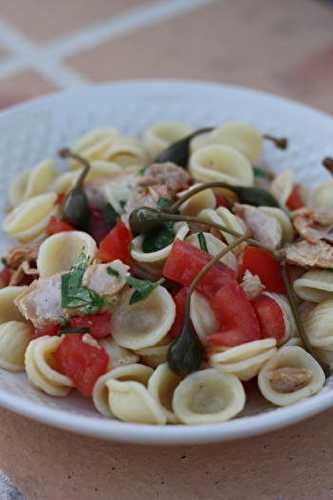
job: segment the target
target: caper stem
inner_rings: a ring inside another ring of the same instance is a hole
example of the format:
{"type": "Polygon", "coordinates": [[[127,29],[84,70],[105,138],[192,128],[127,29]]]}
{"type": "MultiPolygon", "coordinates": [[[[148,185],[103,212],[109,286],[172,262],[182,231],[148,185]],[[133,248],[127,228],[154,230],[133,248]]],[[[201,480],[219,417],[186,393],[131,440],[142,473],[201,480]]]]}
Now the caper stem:
{"type": "Polygon", "coordinates": [[[91,167],[91,166],[88,160],[67,148],[63,148],[58,151],[59,156],[63,158],[71,158],[77,161],[84,167],[76,183],[75,187],[81,187],[83,182],[89,171],[91,167]]]}
{"type": "Polygon", "coordinates": [[[228,189],[232,191],[233,186],[229,185],[226,183],[219,181],[213,181],[211,182],[205,183],[188,190],[185,194],[180,197],[176,202],[172,204],[170,208],[168,208],[168,211],[173,213],[177,211],[181,205],[193,196],[207,189],[214,188],[223,188],[228,189]]]}
{"type": "Polygon", "coordinates": [[[286,261],[284,260],[281,266],[282,277],[284,282],[287,294],[287,298],[289,302],[299,336],[303,343],[305,348],[316,360],[321,366],[324,371],[326,376],[330,375],[331,370],[328,364],[322,361],[319,357],[315,352],[310,342],[299,314],[298,307],[294,291],[292,286],[290,282],[286,261]]]}
{"type": "Polygon", "coordinates": [[[273,136],[269,134],[263,134],[263,138],[270,141],[274,143],[275,146],[279,149],[283,150],[287,149],[288,145],[288,139],[285,137],[280,137],[280,138],[273,136]]]}
{"type": "Polygon", "coordinates": [[[329,157],[327,157],[323,159],[322,162],[323,165],[330,174],[333,175],[333,158],[329,157]]]}

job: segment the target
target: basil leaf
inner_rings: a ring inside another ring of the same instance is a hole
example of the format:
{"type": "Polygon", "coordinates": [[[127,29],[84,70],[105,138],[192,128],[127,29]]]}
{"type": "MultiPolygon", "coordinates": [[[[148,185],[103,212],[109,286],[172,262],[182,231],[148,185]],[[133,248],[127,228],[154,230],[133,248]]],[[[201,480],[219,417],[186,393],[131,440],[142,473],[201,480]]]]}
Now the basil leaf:
{"type": "Polygon", "coordinates": [[[88,327],[83,327],[81,328],[66,328],[60,331],[59,334],[59,335],[68,334],[77,334],[86,333],[90,333],[90,328],[88,327]]]}
{"type": "Polygon", "coordinates": [[[104,220],[109,230],[110,229],[111,230],[116,224],[117,219],[119,215],[118,214],[110,203],[107,203],[103,210],[103,214],[104,220]]]}
{"type": "Polygon", "coordinates": [[[157,203],[158,208],[162,208],[161,209],[165,208],[169,208],[173,203],[171,199],[164,197],[160,197],[157,203]]]}
{"type": "Polygon", "coordinates": [[[113,276],[119,278],[120,276],[119,272],[115,270],[110,266],[106,268],[107,273],[111,276],[113,276]]]}
{"type": "Polygon", "coordinates": [[[142,251],[145,253],[155,252],[160,250],[164,248],[173,242],[175,236],[174,229],[174,223],[170,222],[165,223],[158,229],[150,232],[145,235],[142,244],[142,251]]]}
{"type": "Polygon", "coordinates": [[[207,253],[209,253],[208,250],[206,239],[203,233],[201,232],[199,233],[198,234],[198,239],[200,247],[201,250],[207,253]]]}
{"type": "Polygon", "coordinates": [[[156,282],[154,282],[147,280],[143,280],[135,278],[131,276],[127,276],[127,284],[132,288],[136,290],[134,292],[131,297],[129,304],[131,305],[147,298],[151,292],[161,284],[164,280],[162,279],[156,282]]]}

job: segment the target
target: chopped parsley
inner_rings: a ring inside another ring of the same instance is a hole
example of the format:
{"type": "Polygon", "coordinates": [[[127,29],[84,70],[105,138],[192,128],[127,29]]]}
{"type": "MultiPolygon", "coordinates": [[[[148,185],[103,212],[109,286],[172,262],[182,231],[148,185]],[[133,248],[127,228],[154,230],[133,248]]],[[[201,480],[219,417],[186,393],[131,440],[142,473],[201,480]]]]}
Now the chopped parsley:
{"type": "Polygon", "coordinates": [[[120,277],[120,276],[119,272],[114,269],[110,266],[109,265],[106,269],[107,273],[111,276],[118,278],[120,277]]]}
{"type": "Polygon", "coordinates": [[[209,253],[208,251],[207,242],[205,237],[203,233],[201,232],[199,233],[198,234],[198,239],[200,247],[201,250],[206,252],[209,253]]]}
{"type": "Polygon", "coordinates": [[[127,280],[127,284],[135,290],[130,299],[130,305],[134,304],[138,302],[147,298],[153,290],[157,288],[164,280],[163,278],[157,282],[153,282],[148,280],[142,280],[128,275],[127,280]]]}

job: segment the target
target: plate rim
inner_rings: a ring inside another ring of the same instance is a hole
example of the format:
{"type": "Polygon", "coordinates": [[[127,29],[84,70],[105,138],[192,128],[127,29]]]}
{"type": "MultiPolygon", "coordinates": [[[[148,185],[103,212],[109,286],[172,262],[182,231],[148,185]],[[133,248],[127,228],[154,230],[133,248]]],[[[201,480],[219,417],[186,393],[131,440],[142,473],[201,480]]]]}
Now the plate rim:
{"type": "MultiPolygon", "coordinates": [[[[279,408],[256,415],[237,418],[224,423],[195,426],[176,425],[160,426],[126,423],[104,418],[100,416],[93,417],[80,415],[60,409],[46,407],[31,400],[25,400],[9,393],[3,393],[0,387],[0,406],[21,415],[50,426],[97,438],[129,443],[152,445],[161,445],[200,444],[227,441],[258,435],[300,422],[333,406],[333,391],[325,391],[289,407],[279,408]]],[[[328,113],[311,107],[299,102],[263,91],[246,87],[202,80],[170,79],[133,79],[79,86],[38,97],[22,103],[16,104],[0,112],[0,121],[16,112],[29,112],[29,110],[44,106],[56,99],[66,99],[73,95],[77,99],[85,95],[97,93],[102,89],[108,90],[127,87],[168,86],[171,93],[172,89],[181,86],[230,91],[237,91],[253,97],[290,105],[295,109],[314,113],[322,120],[333,122],[333,118],[328,113]]]]}

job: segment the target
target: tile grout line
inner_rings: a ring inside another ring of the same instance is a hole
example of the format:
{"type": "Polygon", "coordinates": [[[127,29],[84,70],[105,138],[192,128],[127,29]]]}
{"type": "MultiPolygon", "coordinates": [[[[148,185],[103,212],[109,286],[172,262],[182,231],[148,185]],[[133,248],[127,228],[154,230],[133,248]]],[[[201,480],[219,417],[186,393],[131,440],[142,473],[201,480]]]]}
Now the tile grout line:
{"type": "Polygon", "coordinates": [[[183,14],[217,1],[218,0],[165,0],[157,2],[150,2],[128,10],[123,14],[113,17],[106,21],[90,26],[70,35],[64,36],[52,42],[44,48],[40,48],[29,40],[22,34],[5,22],[0,19],[0,41],[14,53],[12,57],[0,64],[0,79],[14,74],[23,69],[31,67],[35,69],[59,86],[64,88],[84,83],[89,83],[89,80],[78,72],[67,67],[62,58],[76,54],[82,50],[94,47],[105,41],[110,40],[146,27],[152,26],[157,23],[183,14]]]}

